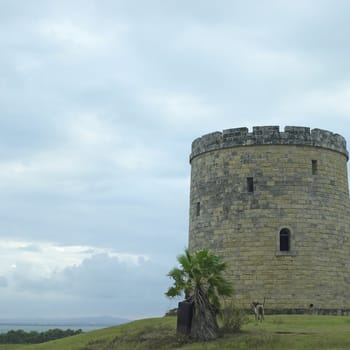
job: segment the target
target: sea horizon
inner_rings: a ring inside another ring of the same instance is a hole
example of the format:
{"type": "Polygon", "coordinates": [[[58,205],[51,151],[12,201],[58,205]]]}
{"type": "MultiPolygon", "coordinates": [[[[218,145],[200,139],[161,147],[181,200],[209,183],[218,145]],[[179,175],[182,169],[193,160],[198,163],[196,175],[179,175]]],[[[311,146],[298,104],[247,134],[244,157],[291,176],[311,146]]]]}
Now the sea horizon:
{"type": "Polygon", "coordinates": [[[56,324],[58,325],[52,324],[17,324],[13,323],[9,324],[4,324],[0,323],[0,334],[8,332],[14,330],[14,331],[21,330],[28,332],[35,331],[40,332],[44,332],[50,329],[60,329],[64,330],[68,329],[75,330],[75,331],[80,329],[84,332],[86,332],[98,329],[110,327],[112,325],[90,325],[82,324],[84,325],[70,324],[56,324]]]}
{"type": "Polygon", "coordinates": [[[0,333],[5,333],[11,330],[22,330],[26,332],[34,331],[41,332],[56,328],[64,330],[69,329],[76,330],[80,329],[84,332],[86,332],[98,329],[105,328],[129,322],[129,320],[121,318],[105,316],[99,317],[88,317],[66,318],[46,318],[6,319],[0,319],[0,333]]]}

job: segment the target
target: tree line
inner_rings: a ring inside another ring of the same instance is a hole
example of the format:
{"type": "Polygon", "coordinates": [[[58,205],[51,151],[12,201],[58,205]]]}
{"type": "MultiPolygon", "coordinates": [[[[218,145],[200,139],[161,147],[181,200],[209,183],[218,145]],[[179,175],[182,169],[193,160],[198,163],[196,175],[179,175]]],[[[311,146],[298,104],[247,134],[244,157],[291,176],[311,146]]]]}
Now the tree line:
{"type": "Polygon", "coordinates": [[[0,334],[0,344],[32,344],[41,343],[62,338],[75,335],[82,333],[82,329],[75,330],[69,329],[64,330],[56,328],[54,329],[50,329],[46,331],[42,332],[33,331],[27,332],[23,330],[11,330],[6,333],[0,334]]]}

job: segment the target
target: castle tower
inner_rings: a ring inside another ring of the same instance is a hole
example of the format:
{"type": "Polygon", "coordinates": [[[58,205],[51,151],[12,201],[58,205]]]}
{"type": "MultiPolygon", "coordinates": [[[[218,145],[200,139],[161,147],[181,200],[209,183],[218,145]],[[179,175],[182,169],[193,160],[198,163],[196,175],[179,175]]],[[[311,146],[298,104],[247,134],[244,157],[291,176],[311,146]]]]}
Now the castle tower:
{"type": "Polygon", "coordinates": [[[253,133],[246,128],[230,129],[205,135],[193,141],[190,158],[191,170],[190,214],[189,246],[190,250],[206,248],[223,257],[228,263],[227,276],[233,283],[235,291],[235,302],[245,308],[254,300],[261,300],[266,296],[266,308],[277,311],[302,311],[313,307],[328,313],[337,310],[350,310],[350,208],[347,171],[348,154],[345,139],[341,136],[325,130],[288,126],[281,133],[278,126],[253,127],[253,133]]]}

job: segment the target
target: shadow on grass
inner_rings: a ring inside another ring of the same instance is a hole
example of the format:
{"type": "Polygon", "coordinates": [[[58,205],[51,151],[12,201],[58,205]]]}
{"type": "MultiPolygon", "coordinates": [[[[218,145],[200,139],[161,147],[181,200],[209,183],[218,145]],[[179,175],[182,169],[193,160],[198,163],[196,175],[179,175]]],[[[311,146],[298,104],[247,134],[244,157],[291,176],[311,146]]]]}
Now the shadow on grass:
{"type": "Polygon", "coordinates": [[[184,344],[189,344],[192,342],[186,337],[182,337],[176,335],[173,327],[167,326],[156,327],[152,326],[146,326],[145,328],[137,332],[129,332],[125,330],[111,341],[105,339],[101,339],[89,342],[85,347],[81,348],[81,350],[116,350],[125,349],[142,350],[169,349],[181,348],[184,344]]]}
{"type": "Polygon", "coordinates": [[[189,338],[176,335],[173,327],[162,326],[162,327],[148,326],[137,332],[124,331],[123,333],[115,337],[112,341],[105,339],[100,339],[89,343],[80,350],[149,350],[172,349],[178,349],[182,348],[195,350],[196,349],[220,350],[227,349],[237,350],[248,349],[277,349],[280,341],[280,337],[263,331],[253,332],[246,332],[231,334],[225,333],[218,340],[202,343],[191,341],[189,338]]]}

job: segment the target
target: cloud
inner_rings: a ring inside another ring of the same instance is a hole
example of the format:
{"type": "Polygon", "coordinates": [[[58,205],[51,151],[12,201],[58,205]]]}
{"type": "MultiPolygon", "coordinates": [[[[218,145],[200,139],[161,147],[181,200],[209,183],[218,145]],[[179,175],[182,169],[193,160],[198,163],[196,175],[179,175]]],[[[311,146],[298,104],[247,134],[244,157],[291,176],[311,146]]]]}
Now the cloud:
{"type": "Polygon", "coordinates": [[[118,261],[130,264],[138,265],[140,261],[147,261],[149,258],[145,255],[122,252],[117,252],[110,248],[104,248],[89,246],[83,246],[77,245],[73,246],[56,244],[52,242],[48,242],[38,241],[34,242],[26,241],[19,241],[0,239],[0,249],[2,253],[2,264],[0,268],[1,273],[9,278],[13,275],[17,278],[28,278],[32,280],[38,280],[48,278],[61,272],[70,267],[80,266],[86,259],[100,254],[104,254],[118,261]]]}
{"type": "MultiPolygon", "coordinates": [[[[106,314],[123,315],[129,317],[151,316],[165,313],[171,302],[163,296],[169,282],[166,276],[169,266],[166,260],[162,262],[152,260],[147,256],[139,254],[119,253],[109,248],[103,248],[88,246],[65,246],[47,242],[32,242],[5,240],[0,240],[0,249],[2,253],[2,264],[0,268],[0,286],[2,290],[1,295],[6,295],[9,290],[13,295],[28,300],[35,300],[39,294],[44,303],[61,303],[65,304],[77,299],[91,301],[91,305],[86,307],[89,314],[106,314]]],[[[29,309],[28,305],[25,309],[29,309]]]]}
{"type": "Polygon", "coordinates": [[[344,120],[344,122],[348,120],[350,113],[350,107],[348,102],[350,97],[350,79],[348,82],[338,85],[333,85],[328,88],[322,89],[316,89],[305,96],[301,102],[303,103],[303,108],[313,113],[317,113],[321,116],[329,116],[334,113],[340,118],[344,120]]]}
{"type": "Polygon", "coordinates": [[[207,102],[200,99],[200,97],[192,96],[189,94],[180,94],[168,93],[161,91],[154,91],[146,93],[142,98],[142,101],[148,109],[156,111],[161,116],[163,116],[162,121],[166,126],[186,129],[184,128],[192,127],[199,123],[203,124],[210,120],[212,116],[217,114],[217,111],[207,102]]]}
{"type": "Polygon", "coordinates": [[[0,288],[5,288],[9,285],[8,284],[6,277],[2,276],[0,276],[0,288]]]}
{"type": "Polygon", "coordinates": [[[106,44],[106,39],[103,35],[99,36],[95,31],[90,31],[87,29],[68,20],[58,21],[46,20],[41,23],[40,28],[43,35],[47,36],[48,40],[54,41],[75,50],[79,53],[82,49],[89,50],[97,50],[103,48],[106,44]]]}
{"type": "Polygon", "coordinates": [[[169,267],[159,262],[153,261],[146,257],[127,254],[119,254],[100,249],[94,249],[82,247],[54,247],[47,255],[42,253],[34,260],[33,255],[24,255],[22,243],[19,254],[23,254],[22,259],[15,260],[16,264],[11,267],[12,271],[8,272],[8,277],[0,277],[0,287],[6,287],[19,297],[22,295],[30,299],[40,295],[42,299],[65,303],[75,299],[92,300],[95,306],[90,309],[88,305],[89,314],[98,314],[105,313],[134,318],[141,315],[150,316],[165,313],[171,302],[164,297],[164,293],[169,283],[166,273],[169,267]],[[55,259],[56,265],[46,259],[49,254],[54,254],[64,260],[64,262],[55,259]],[[98,305],[108,305],[104,309],[98,305]]]}

